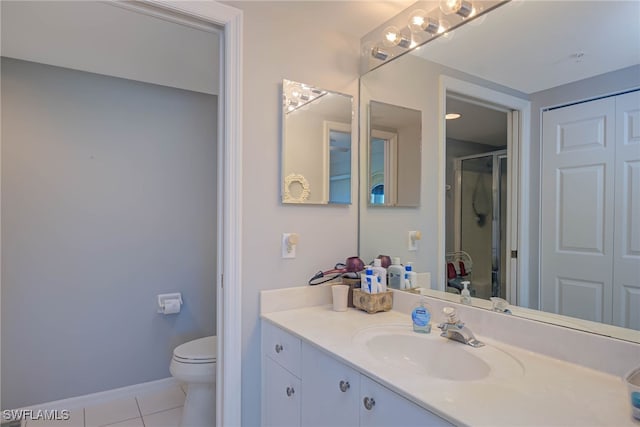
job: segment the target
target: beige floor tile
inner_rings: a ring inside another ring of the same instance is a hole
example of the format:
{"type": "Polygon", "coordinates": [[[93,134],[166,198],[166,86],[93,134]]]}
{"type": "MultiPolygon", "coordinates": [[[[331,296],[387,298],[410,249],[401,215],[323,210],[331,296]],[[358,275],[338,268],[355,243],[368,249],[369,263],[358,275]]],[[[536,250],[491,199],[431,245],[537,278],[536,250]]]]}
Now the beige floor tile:
{"type": "Polygon", "coordinates": [[[161,390],[143,394],[136,397],[142,416],[150,414],[180,407],[184,405],[185,398],[185,394],[180,386],[176,385],[161,390]]]}
{"type": "Polygon", "coordinates": [[[143,416],[145,427],[179,427],[182,414],[182,407],[166,411],[154,413],[154,414],[143,416]]]}
{"type": "Polygon", "coordinates": [[[141,415],[134,397],[118,399],[98,405],[87,407],[85,409],[85,417],[86,427],[94,427],[103,426],[135,418],[139,418],[141,415]]]}

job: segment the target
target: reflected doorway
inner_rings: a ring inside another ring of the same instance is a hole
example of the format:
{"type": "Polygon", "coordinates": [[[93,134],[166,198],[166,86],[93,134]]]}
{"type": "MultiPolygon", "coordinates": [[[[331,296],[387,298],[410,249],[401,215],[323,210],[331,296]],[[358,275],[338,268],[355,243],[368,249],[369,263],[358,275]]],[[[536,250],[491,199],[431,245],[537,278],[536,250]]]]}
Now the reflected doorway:
{"type": "Polygon", "coordinates": [[[460,293],[463,279],[471,282],[469,288],[473,296],[485,299],[493,296],[508,299],[507,272],[507,237],[508,197],[507,184],[509,179],[508,160],[508,122],[510,112],[506,109],[477,100],[449,93],[446,99],[448,118],[446,122],[446,268],[446,291],[460,293]]]}

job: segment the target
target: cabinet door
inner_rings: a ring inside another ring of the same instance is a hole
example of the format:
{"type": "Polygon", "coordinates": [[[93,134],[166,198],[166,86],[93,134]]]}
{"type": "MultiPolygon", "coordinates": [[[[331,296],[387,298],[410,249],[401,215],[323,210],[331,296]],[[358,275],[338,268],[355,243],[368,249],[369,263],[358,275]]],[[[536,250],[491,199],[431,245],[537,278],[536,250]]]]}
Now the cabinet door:
{"type": "Polygon", "coordinates": [[[306,392],[302,395],[301,416],[303,426],[333,427],[344,426],[358,426],[359,373],[334,359],[309,344],[302,343],[302,381],[306,392]]]}
{"type": "Polygon", "coordinates": [[[360,380],[360,400],[359,404],[360,410],[360,426],[387,426],[392,427],[401,426],[405,427],[420,426],[452,426],[452,424],[424,409],[377,383],[362,374],[360,380]]]}
{"type": "Polygon", "coordinates": [[[299,379],[275,362],[268,356],[263,356],[264,360],[263,369],[264,367],[263,401],[263,425],[268,426],[281,427],[300,426],[300,409],[301,383],[299,379]]]}

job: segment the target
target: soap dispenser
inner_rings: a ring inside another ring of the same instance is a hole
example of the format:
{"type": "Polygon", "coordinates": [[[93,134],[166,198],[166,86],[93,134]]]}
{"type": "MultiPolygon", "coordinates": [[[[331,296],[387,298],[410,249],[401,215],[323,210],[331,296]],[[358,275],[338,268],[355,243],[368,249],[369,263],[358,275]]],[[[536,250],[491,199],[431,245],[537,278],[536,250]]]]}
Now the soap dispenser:
{"type": "Polygon", "coordinates": [[[471,305],[472,303],[470,292],[467,286],[471,283],[468,281],[462,281],[461,283],[464,287],[462,291],[461,292],[461,297],[460,301],[462,304],[471,305]]]}
{"type": "Polygon", "coordinates": [[[430,306],[426,303],[426,299],[422,297],[418,306],[414,308],[412,312],[413,330],[419,333],[431,333],[431,326],[430,322],[431,318],[430,306]]]}

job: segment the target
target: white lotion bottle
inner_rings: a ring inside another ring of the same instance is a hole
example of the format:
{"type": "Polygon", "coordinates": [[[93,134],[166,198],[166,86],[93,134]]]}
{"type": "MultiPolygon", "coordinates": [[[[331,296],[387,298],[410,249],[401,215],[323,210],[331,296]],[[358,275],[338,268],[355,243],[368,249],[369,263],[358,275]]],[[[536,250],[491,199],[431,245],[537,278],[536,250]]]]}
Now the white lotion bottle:
{"type": "Polygon", "coordinates": [[[388,284],[391,287],[395,289],[402,289],[404,278],[404,269],[400,263],[400,257],[392,257],[392,264],[388,268],[389,279],[388,284]]]}
{"type": "Polygon", "coordinates": [[[365,270],[366,286],[365,292],[370,293],[376,293],[378,292],[378,288],[377,279],[373,272],[373,271],[371,266],[367,266],[365,270]]]}
{"type": "Polygon", "coordinates": [[[380,292],[385,292],[387,289],[387,269],[381,266],[381,259],[374,259],[374,263],[372,268],[374,275],[376,275],[378,279],[380,284],[379,289],[380,292]]]}

